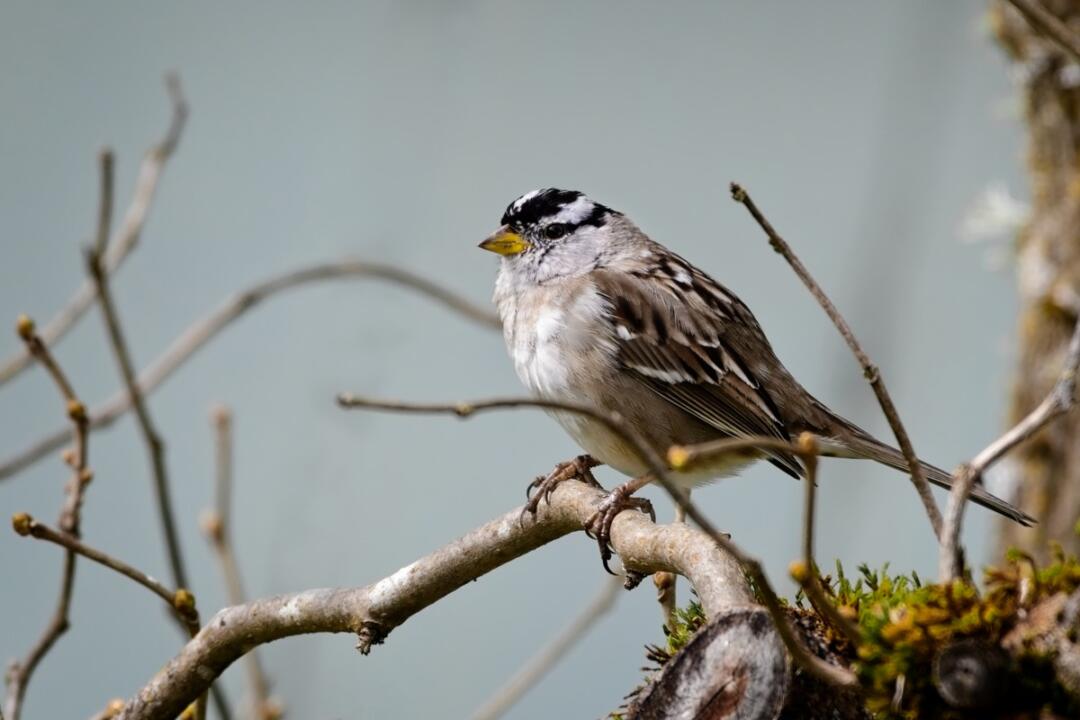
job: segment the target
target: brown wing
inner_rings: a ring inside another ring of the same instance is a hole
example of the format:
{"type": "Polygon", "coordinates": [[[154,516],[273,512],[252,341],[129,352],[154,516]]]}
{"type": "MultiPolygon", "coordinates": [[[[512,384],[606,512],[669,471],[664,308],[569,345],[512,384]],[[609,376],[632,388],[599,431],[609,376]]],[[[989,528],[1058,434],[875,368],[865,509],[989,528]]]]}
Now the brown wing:
{"type": "MultiPolygon", "coordinates": [[[[628,273],[601,269],[590,273],[599,291],[610,301],[613,311],[614,333],[622,366],[640,379],[643,384],[669,402],[728,436],[764,435],[787,440],[791,438],[775,406],[753,369],[759,348],[772,363],[779,364],[752,314],[737,298],[678,256],[663,254],[659,262],[628,273]]],[[[801,477],[804,471],[796,457],[788,453],[769,452],[769,460],[792,476],[801,477]]]]}

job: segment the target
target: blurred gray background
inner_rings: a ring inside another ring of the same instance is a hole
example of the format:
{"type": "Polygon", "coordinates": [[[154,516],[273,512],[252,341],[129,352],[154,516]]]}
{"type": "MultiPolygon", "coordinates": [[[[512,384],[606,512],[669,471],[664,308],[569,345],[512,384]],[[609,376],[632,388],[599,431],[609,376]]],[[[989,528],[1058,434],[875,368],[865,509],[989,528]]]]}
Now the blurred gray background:
{"type": "MultiPolygon", "coordinates": [[[[475,247],[514,197],[537,186],[575,187],[632,216],[644,229],[729,285],[754,308],[784,361],[821,399],[884,437],[889,432],[852,358],[822,313],[726,189],[730,179],[744,183],[838,303],[884,372],[921,456],[950,468],[1000,430],[1007,396],[1015,306],[1011,268],[989,268],[987,247],[962,243],[959,228],[976,199],[995,182],[1022,192],[1020,128],[1006,65],[986,31],[984,2],[779,3],[517,2],[157,3],[8,0],[0,10],[0,313],[7,328],[21,311],[46,321],[83,277],[79,247],[91,237],[97,198],[95,152],[106,143],[118,152],[118,215],[126,205],[140,156],[167,125],[162,72],[179,70],[193,111],[140,246],[116,278],[115,290],[137,362],[146,364],[181,330],[234,291],[293,266],[352,254],[406,266],[486,303],[497,261],[475,247]]],[[[204,618],[225,602],[217,568],[197,525],[212,496],[211,403],[227,402],[236,413],[235,536],[250,594],[264,595],[318,586],[368,584],[520,502],[525,482],[578,451],[551,420],[530,411],[471,420],[343,413],[332,402],[342,389],[417,400],[452,400],[521,392],[499,338],[398,287],[345,281],[284,294],[253,311],[197,356],[151,399],[151,409],[165,437],[185,549],[204,618]]],[[[267,667],[293,718],[465,717],[577,612],[604,579],[594,545],[578,534],[514,562],[420,614],[364,658],[346,636],[306,636],[262,648],[267,667]]],[[[179,638],[154,597],[85,561],[79,569],[71,628],[32,679],[26,707],[28,718],[87,717],[111,697],[130,695],[177,650],[179,638]]],[[[824,462],[818,555],[934,575],[936,549],[917,498],[904,476],[866,463],[824,462]]],[[[651,586],[622,596],[615,610],[510,715],[517,718],[601,716],[639,681],[643,645],[663,637],[651,586]]],[[[91,440],[92,483],[84,511],[85,538],[160,577],[167,576],[144,450],[130,416],[91,440]]],[[[790,592],[785,566],[797,554],[801,487],[767,465],[697,493],[700,504],[790,592]]],[[[61,559],[58,548],[0,532],[0,656],[22,656],[52,612],[61,559]]],[[[62,423],[62,408],[43,371],[36,367],[0,391],[0,455],[7,455],[62,423]]],[[[119,379],[96,310],[57,349],[79,393],[92,404],[114,392],[119,379]]],[[[0,484],[0,509],[54,521],[67,471],[54,457],[0,484]]],[[[964,529],[978,563],[987,558],[992,520],[976,509],[964,529]]],[[[235,705],[248,692],[238,665],[224,676],[235,705]]],[[[653,491],[661,516],[670,519],[671,505],[653,491]]],[[[14,333],[5,333],[0,351],[17,349],[14,333]]]]}

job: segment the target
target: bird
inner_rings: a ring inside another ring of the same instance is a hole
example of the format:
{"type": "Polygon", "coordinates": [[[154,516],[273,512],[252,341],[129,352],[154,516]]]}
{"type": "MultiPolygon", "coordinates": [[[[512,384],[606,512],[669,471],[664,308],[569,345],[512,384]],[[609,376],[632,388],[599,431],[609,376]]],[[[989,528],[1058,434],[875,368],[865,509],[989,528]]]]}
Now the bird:
{"type": "MultiPolygon", "coordinates": [[[[779,360],[756,317],[739,297],[693,264],[651,238],[622,213],[594,201],[579,191],[545,187],[523,194],[507,206],[497,229],[478,246],[500,256],[493,299],[502,323],[504,339],[518,377],[533,396],[548,401],[584,404],[624,419],[662,458],[669,448],[728,438],[763,436],[788,442],[812,432],[823,455],[871,460],[906,473],[910,468],[903,454],[836,413],[806,390],[779,360]]],[[[548,411],[585,452],[531,483],[527,510],[535,515],[541,497],[548,498],[556,485],[573,477],[598,486],[590,468],[603,464],[632,479],[609,492],[587,528],[599,543],[604,567],[608,570],[610,526],[618,512],[631,508],[655,515],[649,502],[632,494],[652,480],[648,464],[631,442],[596,419],[563,410],[548,411]]],[[[763,459],[798,480],[807,474],[796,452],[780,449],[741,449],[666,475],[686,492],[763,459]]],[[[1034,519],[976,484],[969,499],[1023,525],[1033,525],[1034,519]]],[[[933,464],[920,463],[927,480],[939,487],[950,488],[953,476],[933,464]]]]}

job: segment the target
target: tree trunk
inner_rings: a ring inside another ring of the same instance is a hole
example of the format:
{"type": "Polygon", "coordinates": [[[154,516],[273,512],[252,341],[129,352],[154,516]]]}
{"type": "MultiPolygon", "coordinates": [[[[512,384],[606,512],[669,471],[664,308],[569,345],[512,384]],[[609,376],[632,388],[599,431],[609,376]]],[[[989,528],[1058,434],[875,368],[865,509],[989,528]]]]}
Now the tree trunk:
{"type": "MultiPolygon", "coordinates": [[[[1022,74],[1024,115],[1028,130],[1027,159],[1031,182],[1032,213],[1017,242],[1017,262],[1021,307],[1018,332],[1020,350],[1009,423],[1020,420],[1044,398],[1059,374],[1064,353],[1080,307],[1080,66],[1079,61],[1031,25],[1014,7],[1001,1],[992,8],[992,19],[998,40],[1022,74]]],[[[1019,547],[1038,558],[1046,559],[1049,540],[1061,543],[1068,552],[1080,553],[1080,540],[1074,530],[1080,511],[1080,415],[1075,413],[1056,421],[1013,455],[1018,479],[1018,504],[1040,522],[1032,529],[1004,523],[1000,541],[1004,547],[1019,547]]],[[[1042,5],[1074,32],[1080,30],[1080,0],[1042,0],[1042,5]]]]}

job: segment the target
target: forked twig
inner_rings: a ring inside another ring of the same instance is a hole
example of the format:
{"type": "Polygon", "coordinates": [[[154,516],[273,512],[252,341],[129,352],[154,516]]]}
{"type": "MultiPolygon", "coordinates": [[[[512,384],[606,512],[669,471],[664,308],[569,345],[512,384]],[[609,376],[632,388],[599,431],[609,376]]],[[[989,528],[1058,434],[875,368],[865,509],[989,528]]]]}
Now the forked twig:
{"type": "Polygon", "coordinates": [[[851,350],[862,368],[864,375],[874,392],[904,456],[908,463],[911,477],[923,504],[936,538],[942,538],[942,517],[911,442],[882,378],[879,368],[873,364],[856,339],[850,327],[832,302],[788,244],[776,231],[754,202],[745,189],[736,183],[731,183],[731,193],[734,200],[744,205],[755,220],[766,234],[773,249],[784,257],[793,270],[824,310],[851,350]]]}
{"type": "MultiPolygon", "coordinates": [[[[112,274],[119,267],[137,244],[149,213],[165,165],[177,146],[188,114],[188,107],[183,95],[179,77],[170,73],[164,79],[172,105],[170,124],[163,139],[147,151],[140,167],[132,200],[119,233],[104,255],[105,272],[112,274]]],[[[40,329],[39,335],[44,345],[52,346],[70,330],[95,300],[95,287],[88,279],[79,288],[59,312],[40,329]]],[[[33,355],[24,349],[15,353],[0,364],[0,386],[12,379],[28,365],[33,355]]],[[[95,241],[95,247],[101,248],[105,241],[100,234],[100,228],[111,220],[111,210],[107,216],[99,212],[99,233],[95,241]]],[[[99,208],[104,208],[106,201],[111,205],[112,185],[110,164],[108,178],[103,175],[108,198],[103,197],[99,208]]]]}
{"type": "Polygon", "coordinates": [[[991,443],[971,460],[954,472],[954,483],[949,495],[942,540],[939,546],[939,575],[943,583],[951,582],[962,573],[959,539],[967,497],[985,472],[1004,455],[1035,434],[1054,420],[1070,411],[1076,404],[1077,374],[1080,370],[1080,319],[1077,320],[1066,352],[1062,370],[1056,382],[1041,403],[1013,427],[991,443]]]}
{"type": "MultiPolygon", "coordinates": [[[[85,407],[78,398],[68,380],[45,343],[37,333],[33,321],[24,315],[18,318],[17,331],[31,357],[36,358],[46,369],[59,390],[72,426],[73,448],[67,457],[73,472],[66,489],[65,500],[60,514],[59,525],[62,531],[77,538],[80,531],[80,519],[84,490],[93,478],[88,468],[88,419],[85,407]]],[[[76,553],[69,549],[65,552],[58,600],[52,617],[39,639],[22,660],[11,664],[7,674],[7,690],[4,713],[9,720],[19,720],[27,686],[38,664],[69,626],[69,614],[75,579],[76,553]]]]}

